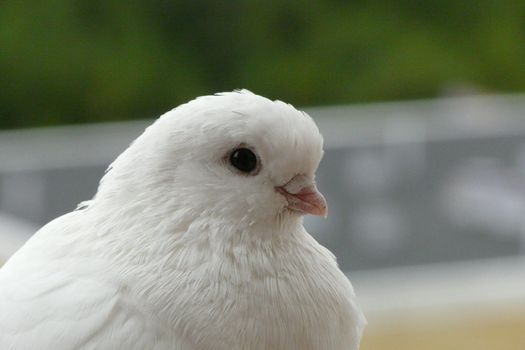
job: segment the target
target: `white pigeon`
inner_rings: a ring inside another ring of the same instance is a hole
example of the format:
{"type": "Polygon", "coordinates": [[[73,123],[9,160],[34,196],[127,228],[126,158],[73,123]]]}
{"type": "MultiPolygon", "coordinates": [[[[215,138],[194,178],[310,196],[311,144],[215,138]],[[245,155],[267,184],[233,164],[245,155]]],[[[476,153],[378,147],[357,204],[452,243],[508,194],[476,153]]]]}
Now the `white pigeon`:
{"type": "Polygon", "coordinates": [[[280,101],[273,101],[244,90],[197,98],[163,115],[117,158],[103,178],[95,197],[74,211],[52,221],[35,234],[0,270],[0,349],[171,349],[192,350],[301,349],[358,349],[365,319],[356,305],[353,288],[336,263],[334,256],[307,233],[302,224],[304,214],[326,215],[326,202],[314,184],[314,174],[323,154],[321,136],[313,120],[307,115],[280,101]]]}

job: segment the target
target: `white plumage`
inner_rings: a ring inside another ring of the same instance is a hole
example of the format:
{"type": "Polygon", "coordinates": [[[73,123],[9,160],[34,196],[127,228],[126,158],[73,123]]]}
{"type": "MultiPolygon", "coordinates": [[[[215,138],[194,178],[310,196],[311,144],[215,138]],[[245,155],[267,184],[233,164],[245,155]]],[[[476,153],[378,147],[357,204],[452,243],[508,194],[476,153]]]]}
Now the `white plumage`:
{"type": "Polygon", "coordinates": [[[43,227],[0,269],[0,349],[177,349],[186,350],[209,349],[223,350],[248,349],[320,349],[357,350],[365,320],[355,303],[352,286],[337,266],[334,256],[311,237],[302,226],[302,215],[306,213],[321,214],[325,213],[324,200],[313,184],[314,174],[322,156],[322,138],[312,118],[283,102],[270,100],[244,90],[198,98],[163,115],[117,158],[103,178],[94,199],[84,203],[80,209],[58,218],[43,227]],[[240,148],[250,149],[257,157],[257,169],[249,173],[241,172],[230,164],[232,152],[240,148]]]}

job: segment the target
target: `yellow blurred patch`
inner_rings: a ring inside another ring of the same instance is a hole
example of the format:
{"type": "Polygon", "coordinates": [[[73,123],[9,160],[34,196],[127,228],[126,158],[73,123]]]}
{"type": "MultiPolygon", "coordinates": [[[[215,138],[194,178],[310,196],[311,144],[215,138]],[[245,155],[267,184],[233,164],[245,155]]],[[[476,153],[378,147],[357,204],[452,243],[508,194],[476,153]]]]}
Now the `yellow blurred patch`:
{"type": "Polygon", "coordinates": [[[493,311],[488,312],[478,311],[459,317],[455,314],[449,319],[442,314],[432,314],[400,319],[391,318],[388,320],[369,316],[369,324],[365,331],[360,350],[496,350],[512,350],[525,349],[525,308],[520,308],[516,310],[498,313],[493,311]]]}

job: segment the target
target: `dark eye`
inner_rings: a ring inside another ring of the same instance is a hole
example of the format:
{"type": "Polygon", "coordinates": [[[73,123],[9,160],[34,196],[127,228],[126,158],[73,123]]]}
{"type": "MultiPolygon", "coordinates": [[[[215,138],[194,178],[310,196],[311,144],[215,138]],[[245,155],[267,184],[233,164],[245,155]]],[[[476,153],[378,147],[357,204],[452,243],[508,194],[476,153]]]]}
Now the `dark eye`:
{"type": "Polygon", "coordinates": [[[250,149],[246,148],[238,148],[233,151],[230,156],[229,160],[232,166],[233,166],[239,170],[244,173],[250,173],[257,169],[258,166],[257,161],[258,163],[257,157],[250,149]]]}

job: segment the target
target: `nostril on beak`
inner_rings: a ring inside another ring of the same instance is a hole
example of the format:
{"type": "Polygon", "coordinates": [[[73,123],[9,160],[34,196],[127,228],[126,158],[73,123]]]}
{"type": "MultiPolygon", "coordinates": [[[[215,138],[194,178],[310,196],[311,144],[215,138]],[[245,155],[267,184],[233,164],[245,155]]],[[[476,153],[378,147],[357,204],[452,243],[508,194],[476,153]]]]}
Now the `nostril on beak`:
{"type": "Polygon", "coordinates": [[[327,213],[327,203],[323,195],[317,189],[312,179],[307,177],[304,175],[297,175],[283,186],[276,187],[276,190],[284,196],[288,203],[287,208],[291,210],[303,213],[326,217],[327,213]]]}

